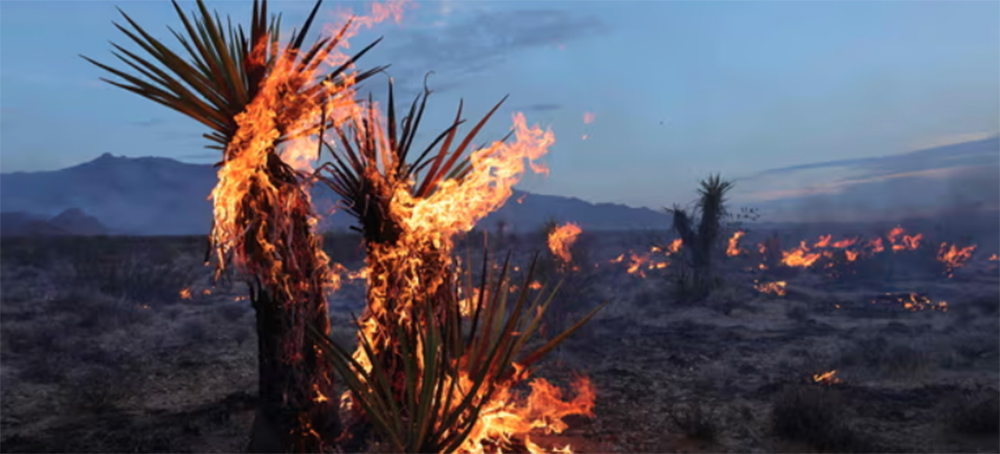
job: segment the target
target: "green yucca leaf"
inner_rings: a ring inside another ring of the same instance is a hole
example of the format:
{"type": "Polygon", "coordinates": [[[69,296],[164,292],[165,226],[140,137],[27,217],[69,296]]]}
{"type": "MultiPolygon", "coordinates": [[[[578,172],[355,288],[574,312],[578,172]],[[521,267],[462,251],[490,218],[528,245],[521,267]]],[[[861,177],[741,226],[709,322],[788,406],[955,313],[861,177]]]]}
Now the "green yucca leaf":
{"type": "MultiPolygon", "coordinates": [[[[113,55],[134,72],[134,75],[81,56],[122,81],[102,80],[156,102],[190,117],[211,129],[204,137],[210,141],[208,148],[224,150],[238,129],[235,117],[252,102],[281,52],[277,41],[280,29],[280,16],[269,17],[266,0],[253,2],[249,38],[241,26],[234,27],[227,16],[225,24],[217,13],[211,13],[201,0],[197,0],[197,11],[187,15],[174,0],[174,9],[183,26],[182,31],[167,28],[179,43],[184,55],[179,54],[148,33],[129,16],[119,10],[128,26],[114,24],[126,37],[150,58],[144,58],[113,42],[113,55]],[[261,52],[260,58],[255,58],[255,52],[261,52]]],[[[320,38],[304,52],[302,46],[323,0],[318,0],[300,29],[293,32],[285,51],[296,57],[298,71],[314,71],[345,35],[350,22],[333,38],[320,38]]],[[[289,88],[318,102],[344,88],[342,84],[334,83],[333,90],[318,82],[307,86],[289,88]]],[[[324,76],[324,81],[334,82],[344,75],[357,59],[373,47],[376,41],[324,76]]],[[[373,70],[358,73],[354,79],[359,82],[385,68],[380,67],[373,70]]],[[[281,137],[279,143],[288,138],[281,137]]]]}
{"type": "MultiPolygon", "coordinates": [[[[520,292],[516,292],[515,301],[507,301],[509,286],[509,255],[496,276],[491,276],[488,255],[484,259],[483,273],[476,289],[471,288],[471,273],[467,273],[466,293],[480,292],[474,312],[466,321],[459,313],[454,292],[437,303],[412,308],[411,319],[426,321],[418,324],[396,327],[398,355],[405,381],[402,393],[391,385],[386,364],[378,360],[369,341],[360,338],[360,347],[372,360],[371,371],[365,372],[346,350],[313,329],[310,335],[324,337],[319,344],[324,352],[332,358],[338,374],[345,375],[344,381],[369,417],[376,431],[399,452],[452,452],[464,442],[473,428],[483,407],[501,385],[508,386],[514,370],[512,365],[526,343],[535,333],[558,285],[551,292],[543,289],[529,301],[529,288],[536,265],[533,259],[520,292]],[[467,388],[457,383],[464,372],[469,380],[467,388]],[[471,328],[469,336],[462,335],[465,324],[471,328]],[[446,305],[441,313],[436,310],[441,304],[446,305]],[[419,345],[421,355],[416,355],[419,345]]],[[[527,368],[578,329],[597,312],[598,308],[572,327],[517,362],[527,368]]]]}

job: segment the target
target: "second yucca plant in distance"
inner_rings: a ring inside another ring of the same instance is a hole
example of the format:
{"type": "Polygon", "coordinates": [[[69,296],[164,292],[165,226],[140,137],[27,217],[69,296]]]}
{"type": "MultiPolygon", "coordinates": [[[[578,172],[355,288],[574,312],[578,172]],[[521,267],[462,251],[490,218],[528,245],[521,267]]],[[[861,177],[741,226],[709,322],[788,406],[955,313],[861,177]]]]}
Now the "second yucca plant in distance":
{"type": "Polygon", "coordinates": [[[686,276],[682,280],[683,285],[690,285],[691,294],[697,299],[704,298],[710,292],[714,279],[712,272],[712,258],[720,242],[720,236],[722,229],[722,222],[726,215],[725,195],[735,185],[731,182],[724,180],[717,174],[702,180],[698,190],[699,198],[695,205],[694,214],[689,214],[688,211],[677,206],[666,210],[673,215],[673,229],[681,238],[689,259],[688,265],[693,273],[690,275],[691,283],[686,276]],[[696,214],[701,216],[696,228],[694,218],[696,214]]]}

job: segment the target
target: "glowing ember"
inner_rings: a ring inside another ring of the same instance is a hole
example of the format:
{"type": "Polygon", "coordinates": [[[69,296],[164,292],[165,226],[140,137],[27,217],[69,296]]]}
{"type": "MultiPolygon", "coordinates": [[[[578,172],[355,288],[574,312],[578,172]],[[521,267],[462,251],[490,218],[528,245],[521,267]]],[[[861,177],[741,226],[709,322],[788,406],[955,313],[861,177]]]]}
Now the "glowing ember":
{"type": "Polygon", "coordinates": [[[835,242],[830,247],[842,249],[849,247],[853,245],[858,241],[857,238],[849,238],[851,239],[846,239],[835,242]]]}
{"type": "Polygon", "coordinates": [[[773,294],[778,296],[782,296],[786,295],[786,288],[787,284],[786,281],[777,281],[773,282],[756,283],[754,287],[756,290],[762,293],[773,294]]]}
{"type": "Polygon", "coordinates": [[[897,304],[902,308],[910,312],[916,312],[924,310],[931,310],[943,312],[947,312],[949,307],[946,301],[935,302],[927,296],[923,294],[910,292],[912,293],[887,293],[876,297],[871,303],[881,303],[897,304]]]}
{"type": "Polygon", "coordinates": [[[837,370],[835,369],[830,371],[814,375],[813,376],[813,382],[828,385],[830,385],[843,382],[840,378],[836,377],[837,370]]]}
{"type": "Polygon", "coordinates": [[[885,249],[883,245],[883,242],[881,238],[876,238],[870,241],[866,244],[871,250],[872,253],[875,254],[883,252],[885,249]]]}
{"type": "Polygon", "coordinates": [[[998,257],[998,254],[992,254],[988,259],[988,261],[996,261],[1000,260],[1000,257],[998,257]]]}
{"type": "Polygon", "coordinates": [[[737,230],[733,235],[728,241],[726,252],[727,256],[733,257],[739,255],[745,251],[739,248],[739,240],[746,233],[742,230],[737,230]]]}
{"type": "Polygon", "coordinates": [[[181,290],[180,289],[179,295],[181,299],[183,299],[187,300],[192,298],[192,292],[190,288],[185,288],[181,290]]]}
{"type": "Polygon", "coordinates": [[[941,243],[937,255],[937,259],[945,265],[945,273],[949,278],[954,276],[954,270],[964,265],[972,257],[972,253],[975,249],[976,245],[959,248],[953,244],[949,246],[947,243],[941,243]]]}
{"type": "Polygon", "coordinates": [[[552,230],[548,236],[548,246],[553,255],[559,258],[563,264],[567,265],[571,263],[572,259],[570,249],[573,244],[582,230],[576,223],[568,223],[552,230]]]}

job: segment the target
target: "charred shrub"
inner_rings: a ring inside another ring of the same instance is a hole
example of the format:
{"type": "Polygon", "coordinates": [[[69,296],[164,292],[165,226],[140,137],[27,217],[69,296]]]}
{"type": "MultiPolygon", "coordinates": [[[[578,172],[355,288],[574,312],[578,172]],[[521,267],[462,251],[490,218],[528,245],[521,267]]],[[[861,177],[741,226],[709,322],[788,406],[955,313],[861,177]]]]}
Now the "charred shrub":
{"type": "Polygon", "coordinates": [[[91,367],[69,381],[67,391],[74,407],[79,410],[98,414],[116,411],[140,390],[140,375],[130,367],[121,365],[117,367],[101,366],[91,367]]]}
{"type": "Polygon", "coordinates": [[[772,422],[775,433],[782,438],[806,443],[821,451],[830,452],[866,452],[874,450],[870,443],[844,423],[846,412],[846,405],[837,391],[831,388],[815,386],[797,386],[786,389],[777,395],[772,412],[772,422]]]}
{"type": "Polygon", "coordinates": [[[995,390],[989,390],[989,392],[963,396],[954,407],[950,417],[952,429],[959,433],[974,435],[995,435],[1000,434],[1000,394],[995,390]]]}
{"type": "Polygon", "coordinates": [[[180,336],[192,343],[202,343],[208,340],[210,334],[208,328],[203,320],[195,318],[190,318],[182,323],[178,330],[180,336]]]}
{"type": "Polygon", "coordinates": [[[204,242],[195,238],[180,238],[160,239],[123,237],[99,238],[82,238],[66,245],[66,250],[62,253],[73,269],[71,283],[78,288],[90,288],[110,296],[145,303],[162,303],[176,300],[178,291],[188,285],[194,279],[197,266],[204,254],[204,242]]]}
{"type": "Polygon", "coordinates": [[[932,361],[929,353],[923,349],[904,344],[900,344],[891,347],[883,353],[880,366],[880,372],[884,375],[895,377],[911,377],[920,375],[928,371],[932,364],[932,361]]]}
{"type": "Polygon", "coordinates": [[[75,304],[77,313],[76,328],[88,334],[97,334],[135,324],[142,324],[150,322],[153,317],[152,309],[147,305],[141,305],[122,298],[109,297],[105,295],[97,294],[86,296],[78,296],[76,300],[65,302],[69,304],[75,304]]]}
{"type": "Polygon", "coordinates": [[[718,434],[719,430],[715,411],[702,405],[697,402],[689,404],[675,405],[670,410],[669,414],[670,418],[684,434],[687,438],[710,442],[715,440],[718,434]]]}

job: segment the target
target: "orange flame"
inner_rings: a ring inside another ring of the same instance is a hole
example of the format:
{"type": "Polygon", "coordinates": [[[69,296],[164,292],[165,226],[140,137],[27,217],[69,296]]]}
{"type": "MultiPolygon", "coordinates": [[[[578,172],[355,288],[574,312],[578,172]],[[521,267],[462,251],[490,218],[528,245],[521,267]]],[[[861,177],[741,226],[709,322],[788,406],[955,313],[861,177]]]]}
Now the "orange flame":
{"type": "Polygon", "coordinates": [[[192,292],[190,288],[185,288],[181,290],[180,289],[179,295],[181,299],[188,300],[192,298],[192,292]]]}
{"type": "Polygon", "coordinates": [[[739,248],[739,239],[746,233],[742,230],[737,230],[732,237],[728,239],[726,254],[731,257],[737,256],[746,251],[739,248]]]}
{"type": "Polygon", "coordinates": [[[781,263],[790,267],[800,267],[807,268],[814,264],[823,255],[811,252],[805,241],[801,241],[799,247],[795,248],[790,251],[782,252],[783,257],[781,263]]]}
{"type": "Polygon", "coordinates": [[[957,247],[953,244],[949,246],[945,242],[941,243],[937,256],[937,259],[945,265],[945,273],[949,278],[953,276],[954,270],[964,265],[972,257],[972,253],[976,248],[976,244],[961,248],[957,247]]]}
{"type": "Polygon", "coordinates": [[[814,375],[813,376],[813,381],[820,384],[831,385],[837,383],[841,383],[842,381],[840,378],[836,377],[837,370],[835,369],[830,371],[814,375]]]}
{"type": "Polygon", "coordinates": [[[812,246],[815,248],[824,248],[828,247],[832,238],[832,235],[827,234],[829,235],[821,235],[819,241],[818,241],[812,246]]]}
{"type": "Polygon", "coordinates": [[[850,238],[834,242],[831,246],[834,248],[839,248],[841,249],[849,247],[855,244],[858,240],[855,238],[850,238]]]}
{"type": "Polygon", "coordinates": [[[1000,260],[1000,257],[998,257],[998,254],[992,254],[988,259],[988,261],[996,261],[1000,260]]]}
{"type": "Polygon", "coordinates": [[[568,223],[552,230],[548,236],[548,246],[553,255],[559,258],[563,264],[570,264],[572,260],[570,249],[573,244],[582,230],[576,223],[568,223]]]}
{"type": "Polygon", "coordinates": [[[774,282],[758,283],[754,287],[758,292],[772,294],[779,296],[783,296],[786,295],[786,288],[787,284],[786,281],[778,281],[774,282]]]}
{"type": "Polygon", "coordinates": [[[678,239],[674,239],[669,245],[667,250],[670,254],[674,254],[678,253],[680,249],[683,245],[683,240],[679,238],[678,239]]]}

